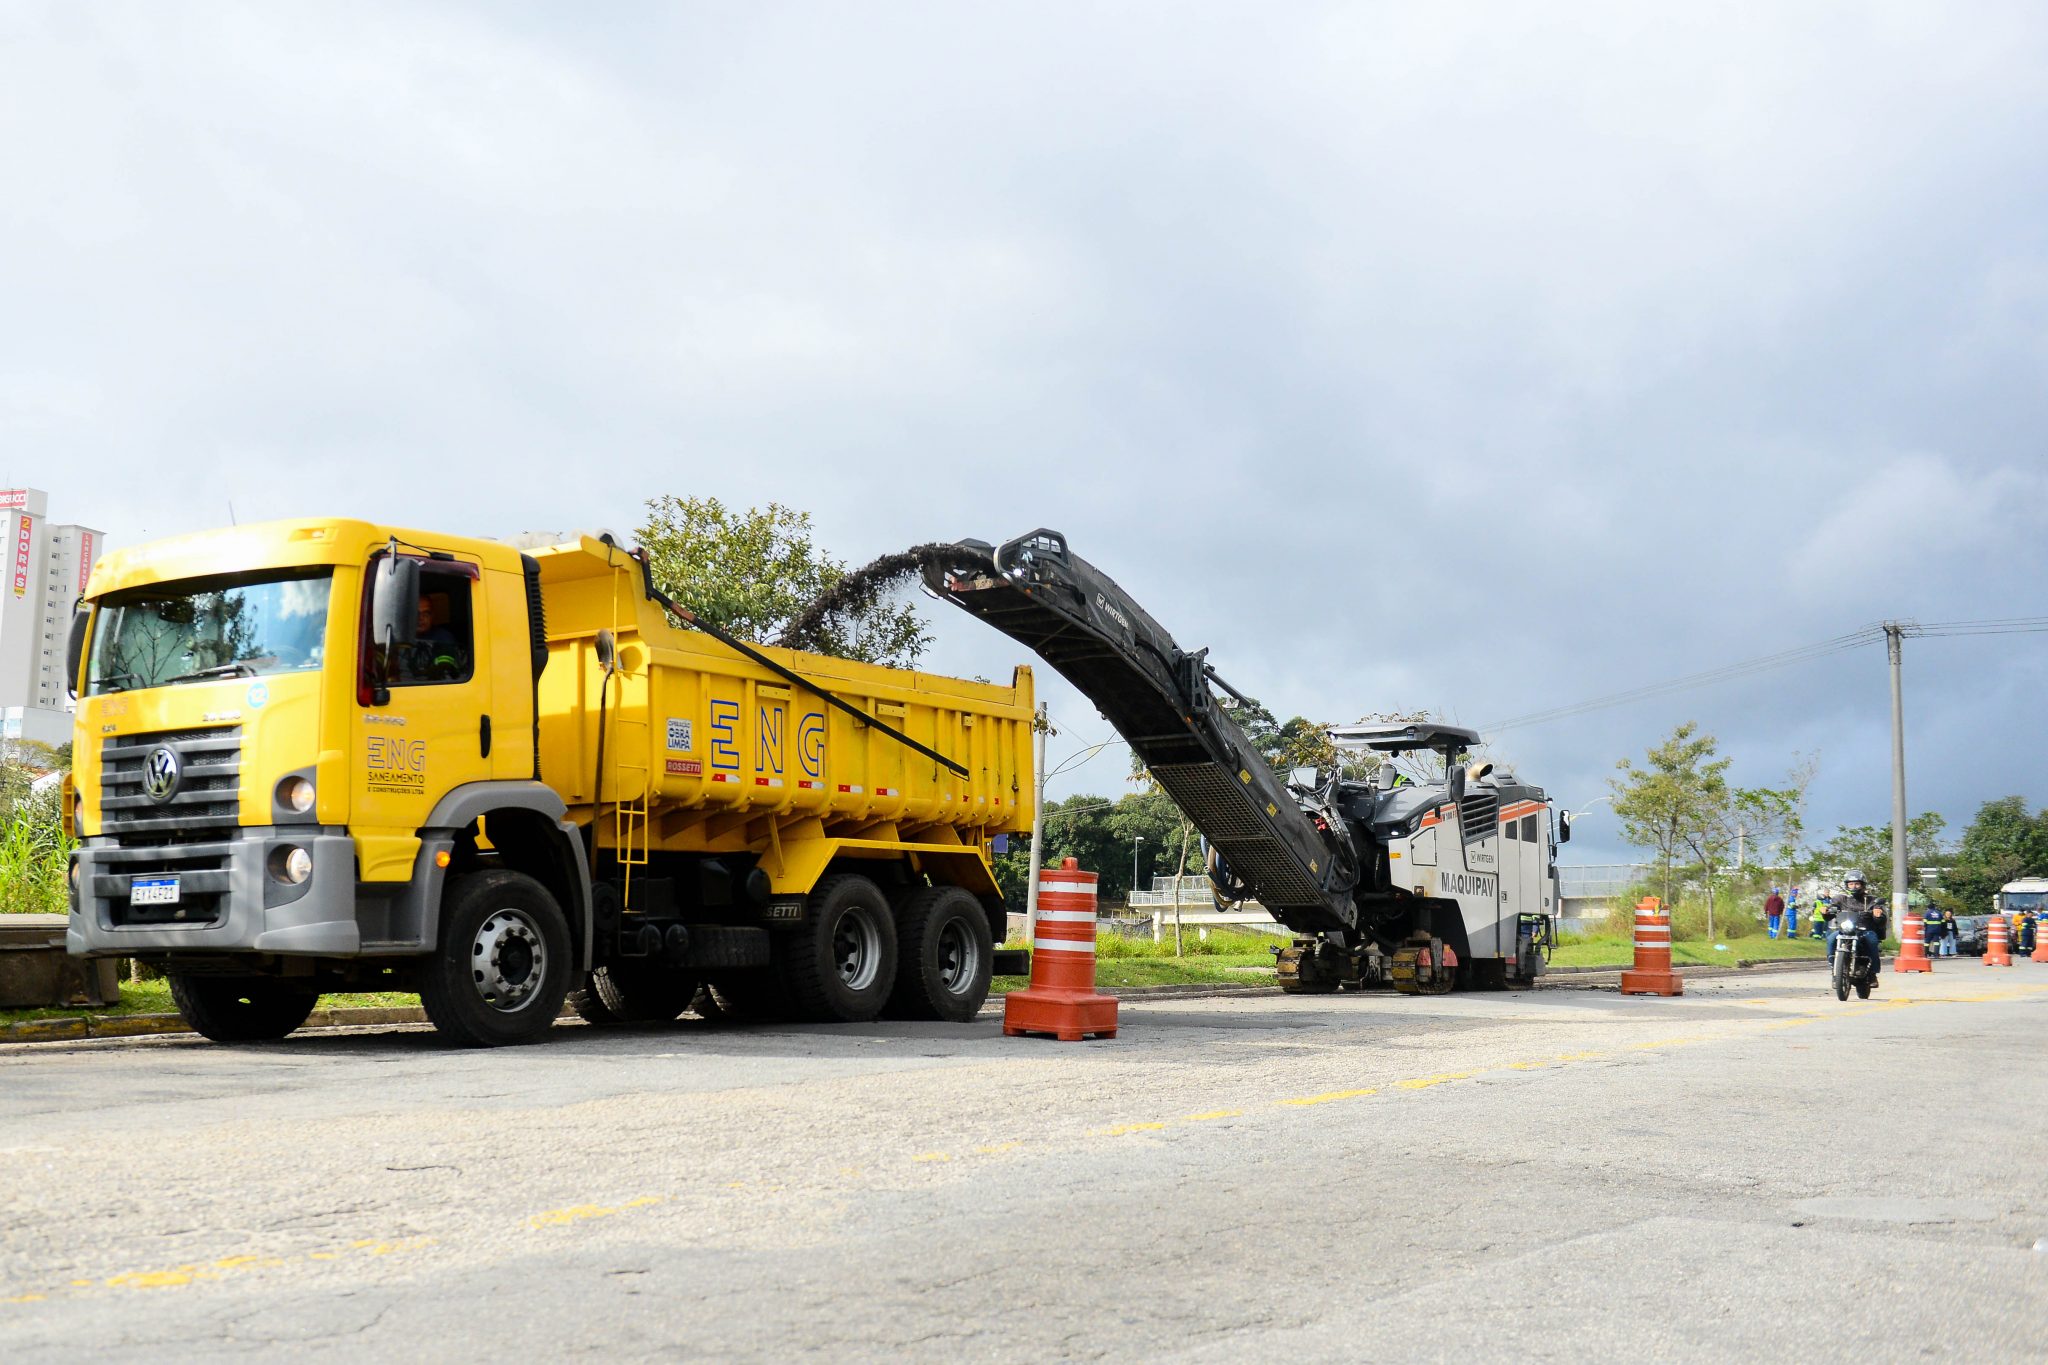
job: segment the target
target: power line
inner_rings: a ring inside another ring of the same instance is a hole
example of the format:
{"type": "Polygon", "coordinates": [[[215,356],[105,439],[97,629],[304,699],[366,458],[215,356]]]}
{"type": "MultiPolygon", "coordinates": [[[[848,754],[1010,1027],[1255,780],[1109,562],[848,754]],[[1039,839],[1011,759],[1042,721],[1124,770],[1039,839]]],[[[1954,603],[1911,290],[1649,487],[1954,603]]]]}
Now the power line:
{"type": "Polygon", "coordinates": [[[1823,658],[1878,641],[1885,635],[1881,626],[1873,625],[1833,638],[1693,674],[1649,684],[1576,703],[1514,717],[1478,728],[1486,734],[1569,718],[1635,702],[1738,679],[1823,658]]]}
{"type": "MultiPolygon", "coordinates": [[[[1511,718],[1479,728],[1486,734],[1579,716],[1635,702],[1660,697],[1809,662],[1877,642],[1885,637],[1885,625],[1875,624],[1827,640],[1592,699],[1511,718]]],[[[1942,638],[2048,632],[2048,617],[2037,616],[1925,623],[1897,622],[1902,635],[1930,638],[1942,638]]]]}
{"type": "Polygon", "coordinates": [[[1931,623],[1901,623],[1903,634],[1938,638],[1961,636],[2048,632],[2048,617],[2026,617],[1931,623]]]}

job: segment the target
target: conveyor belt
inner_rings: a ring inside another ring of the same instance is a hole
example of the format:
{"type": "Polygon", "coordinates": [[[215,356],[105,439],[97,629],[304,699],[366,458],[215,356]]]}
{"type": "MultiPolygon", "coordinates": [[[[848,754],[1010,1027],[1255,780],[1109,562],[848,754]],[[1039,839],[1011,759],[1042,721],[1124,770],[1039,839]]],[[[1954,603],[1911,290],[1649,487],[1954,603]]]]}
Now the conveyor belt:
{"type": "Polygon", "coordinates": [[[1213,847],[1279,921],[1301,932],[1351,928],[1355,921],[1349,874],[1342,873],[1323,836],[1212,695],[1204,652],[1181,651],[1167,632],[1100,571],[1070,552],[1060,533],[1041,530],[993,549],[979,542],[962,542],[956,564],[926,569],[926,582],[937,592],[1034,651],[1093,702],[1213,847]]]}

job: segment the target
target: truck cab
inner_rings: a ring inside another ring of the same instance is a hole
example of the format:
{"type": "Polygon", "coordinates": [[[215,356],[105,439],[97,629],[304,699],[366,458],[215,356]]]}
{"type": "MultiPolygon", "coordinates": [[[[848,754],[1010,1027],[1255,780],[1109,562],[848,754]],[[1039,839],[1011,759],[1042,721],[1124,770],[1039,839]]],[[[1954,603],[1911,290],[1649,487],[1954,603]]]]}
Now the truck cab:
{"type": "Polygon", "coordinates": [[[77,703],[71,817],[79,845],[72,867],[68,948],[78,956],[129,956],[164,967],[187,1017],[230,1036],[274,1036],[298,1024],[322,990],[417,988],[436,1006],[423,962],[438,941],[449,869],[517,877],[492,938],[498,1000],[443,1005],[471,1041],[507,1041],[543,1012],[551,1019],[574,972],[588,965],[587,880],[563,799],[536,779],[535,683],[546,654],[534,561],[501,544],[344,520],[302,520],[210,531],[109,554],[94,570],[74,625],[69,660],[77,703]]]}

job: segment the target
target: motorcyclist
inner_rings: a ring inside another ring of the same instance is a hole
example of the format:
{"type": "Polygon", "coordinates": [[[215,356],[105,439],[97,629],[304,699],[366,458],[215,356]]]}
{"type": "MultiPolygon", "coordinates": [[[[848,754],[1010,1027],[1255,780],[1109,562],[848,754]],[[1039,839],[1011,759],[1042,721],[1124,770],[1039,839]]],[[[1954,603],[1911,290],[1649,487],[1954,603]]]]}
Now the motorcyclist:
{"type": "Polygon", "coordinates": [[[1836,920],[1845,911],[1854,913],[1862,926],[1858,931],[1865,956],[1870,965],[1871,981],[1875,984],[1880,964],[1881,933],[1883,926],[1882,912],[1870,899],[1866,882],[1861,872],[1850,872],[1844,879],[1844,895],[1830,911],[1826,940],[1828,959],[1832,961],[1840,931],[1836,920]]]}

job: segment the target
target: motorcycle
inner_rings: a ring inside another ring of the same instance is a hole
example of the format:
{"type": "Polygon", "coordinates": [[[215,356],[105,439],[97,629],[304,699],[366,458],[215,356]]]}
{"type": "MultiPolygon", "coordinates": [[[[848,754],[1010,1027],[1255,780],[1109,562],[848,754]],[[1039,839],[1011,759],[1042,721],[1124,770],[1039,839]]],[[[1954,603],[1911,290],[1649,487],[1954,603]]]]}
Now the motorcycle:
{"type": "Polygon", "coordinates": [[[1878,965],[1865,948],[1862,931],[1875,928],[1868,917],[1851,907],[1845,907],[1836,914],[1833,926],[1836,934],[1831,965],[1831,980],[1838,999],[1845,1002],[1852,987],[1859,999],[1868,999],[1876,979],[1878,965]]]}

